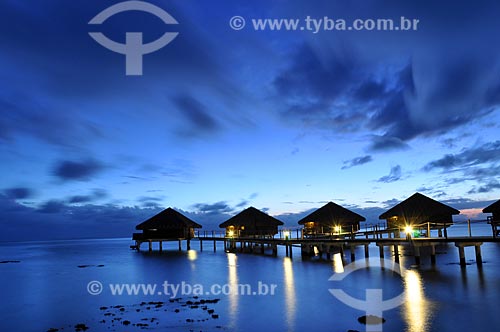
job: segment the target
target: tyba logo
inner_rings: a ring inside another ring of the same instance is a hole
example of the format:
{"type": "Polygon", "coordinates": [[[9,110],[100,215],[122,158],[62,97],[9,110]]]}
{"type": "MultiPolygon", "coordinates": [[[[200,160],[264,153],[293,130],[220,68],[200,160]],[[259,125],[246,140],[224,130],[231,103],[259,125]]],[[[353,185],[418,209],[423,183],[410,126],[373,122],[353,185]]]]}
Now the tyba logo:
{"type": "MultiPolygon", "coordinates": [[[[166,32],[159,38],[147,44],[143,44],[143,34],[140,32],[127,32],[125,45],[110,39],[100,32],[90,32],[89,35],[97,42],[104,47],[116,53],[124,54],[126,58],[126,75],[133,75],[140,76],[143,72],[143,55],[154,52],[164,47],[177,37],[178,32],[166,32]]],[[[116,14],[128,11],[143,11],[154,15],[161,19],[166,24],[178,24],[178,22],[168,13],[161,8],[149,3],[140,1],[126,1],[111,6],[102,11],[88,22],[92,25],[99,25],[116,14]]]]}

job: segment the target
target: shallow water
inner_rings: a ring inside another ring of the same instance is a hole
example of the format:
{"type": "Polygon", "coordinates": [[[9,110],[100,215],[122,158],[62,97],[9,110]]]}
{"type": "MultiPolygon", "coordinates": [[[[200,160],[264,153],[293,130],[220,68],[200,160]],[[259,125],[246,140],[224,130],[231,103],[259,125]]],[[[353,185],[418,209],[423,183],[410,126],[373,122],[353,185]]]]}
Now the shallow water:
{"type": "MultiPolygon", "coordinates": [[[[329,281],[330,277],[336,273],[347,272],[352,265],[343,266],[340,255],[335,255],[331,261],[301,260],[299,250],[295,248],[293,259],[287,258],[281,248],[277,257],[238,253],[225,253],[220,245],[216,253],[207,241],[201,253],[197,242],[193,240],[191,251],[177,252],[177,243],[169,243],[162,254],[130,251],[128,247],[132,242],[128,239],[106,239],[0,244],[0,261],[17,260],[21,262],[0,264],[0,271],[2,300],[0,304],[0,331],[47,331],[50,327],[73,331],[77,323],[84,323],[93,331],[141,331],[134,323],[147,323],[150,330],[195,331],[346,331],[350,329],[364,331],[366,327],[356,320],[365,313],[341,302],[330,293],[329,289],[341,289],[354,298],[365,300],[367,289],[382,289],[384,301],[402,294],[403,304],[382,314],[386,321],[382,326],[384,331],[462,331],[490,329],[500,325],[500,317],[497,313],[500,302],[500,245],[485,243],[482,248],[484,264],[481,269],[475,262],[474,248],[466,248],[466,256],[470,264],[465,269],[458,266],[458,251],[452,244],[438,248],[437,265],[431,266],[429,257],[424,255],[421,267],[413,267],[413,259],[404,250],[401,259],[403,277],[391,270],[387,263],[384,270],[374,264],[369,268],[362,268],[349,274],[341,281],[329,281]],[[202,285],[205,293],[196,299],[193,294],[177,296],[178,302],[169,303],[170,295],[118,295],[112,295],[108,284],[127,283],[157,283],[160,288],[165,280],[174,285],[202,285]],[[259,283],[269,286],[276,285],[275,294],[271,296],[269,287],[267,295],[205,294],[213,284],[222,285],[248,284],[257,292],[259,283]],[[205,304],[207,310],[182,305],[189,301],[195,302],[204,299],[221,299],[218,303],[205,304]],[[100,295],[90,295],[86,288],[90,281],[100,281],[104,288],[100,295]],[[144,301],[165,301],[159,308],[149,304],[139,305],[144,301]],[[206,312],[211,309],[219,318],[214,318],[206,312]],[[124,326],[122,320],[129,320],[132,325],[124,326]],[[122,305],[124,310],[108,307],[122,305]]],[[[356,253],[359,259],[354,266],[362,267],[366,260],[361,247],[356,253]]],[[[370,257],[378,257],[378,247],[370,247],[370,257]]],[[[349,252],[346,251],[345,263],[349,264],[349,252]]],[[[392,259],[387,249],[385,258],[392,259]]],[[[450,233],[463,230],[458,227],[450,233]]]]}

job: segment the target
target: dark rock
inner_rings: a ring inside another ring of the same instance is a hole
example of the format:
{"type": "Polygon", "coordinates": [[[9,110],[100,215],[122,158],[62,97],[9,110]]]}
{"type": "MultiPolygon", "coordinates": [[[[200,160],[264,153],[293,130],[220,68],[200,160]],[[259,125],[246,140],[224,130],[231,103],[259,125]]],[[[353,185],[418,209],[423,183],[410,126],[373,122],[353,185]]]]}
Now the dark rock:
{"type": "Polygon", "coordinates": [[[107,307],[104,306],[100,307],[100,310],[105,310],[109,308],[107,307]]]}
{"type": "Polygon", "coordinates": [[[127,320],[125,320],[121,323],[126,326],[127,326],[131,324],[131,322],[127,320]]]}
{"type": "Polygon", "coordinates": [[[217,303],[221,300],[219,299],[214,299],[210,300],[205,300],[206,303],[217,303]]]}
{"type": "Polygon", "coordinates": [[[14,260],[7,260],[5,261],[0,261],[0,264],[15,263],[19,263],[22,261],[14,260]]]}
{"type": "Polygon", "coordinates": [[[175,309],[174,311],[175,313],[179,313],[181,311],[179,309],[175,309]]]}
{"type": "Polygon", "coordinates": [[[219,315],[217,314],[212,314],[212,318],[214,319],[218,319],[219,317],[219,315]]]}
{"type": "Polygon", "coordinates": [[[56,332],[60,330],[56,328],[48,328],[50,329],[46,331],[49,332],[56,332]]]}
{"type": "Polygon", "coordinates": [[[82,323],[80,323],[75,325],[75,331],[79,332],[80,331],[85,331],[89,329],[89,327],[88,327],[84,324],[82,323]]]}
{"type": "Polygon", "coordinates": [[[209,309],[207,310],[208,314],[213,314],[214,313],[214,309],[209,309]]]}

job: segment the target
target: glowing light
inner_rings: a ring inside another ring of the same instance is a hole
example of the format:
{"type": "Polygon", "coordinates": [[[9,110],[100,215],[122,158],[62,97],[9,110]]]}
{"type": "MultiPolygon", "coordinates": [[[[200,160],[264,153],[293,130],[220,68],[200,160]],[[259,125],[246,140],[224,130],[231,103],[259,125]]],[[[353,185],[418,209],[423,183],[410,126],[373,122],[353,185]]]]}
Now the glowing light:
{"type": "Polygon", "coordinates": [[[336,233],[341,233],[342,227],[340,226],[336,226],[335,225],[334,230],[336,233]]]}
{"type": "Polygon", "coordinates": [[[413,228],[409,225],[405,226],[404,230],[406,234],[411,234],[413,232],[413,228]]]}
{"type": "Polygon", "coordinates": [[[284,231],[283,234],[284,238],[287,239],[289,238],[290,234],[290,232],[288,231],[284,231]]]}
{"type": "Polygon", "coordinates": [[[235,236],[234,235],[234,231],[233,230],[229,230],[228,232],[228,236],[231,237],[235,236]]]}

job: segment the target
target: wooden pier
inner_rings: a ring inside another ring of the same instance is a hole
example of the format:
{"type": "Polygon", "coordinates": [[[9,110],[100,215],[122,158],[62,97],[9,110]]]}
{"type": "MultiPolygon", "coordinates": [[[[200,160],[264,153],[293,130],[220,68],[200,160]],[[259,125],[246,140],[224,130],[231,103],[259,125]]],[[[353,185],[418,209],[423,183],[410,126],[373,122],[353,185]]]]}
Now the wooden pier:
{"type": "Polygon", "coordinates": [[[431,264],[436,264],[436,246],[453,243],[458,250],[461,266],[466,266],[465,247],[475,247],[475,258],[478,265],[482,264],[481,247],[485,242],[493,242],[500,243],[500,237],[475,237],[407,238],[394,238],[378,236],[370,238],[272,238],[215,236],[215,234],[206,234],[189,239],[144,239],[136,241],[135,249],[139,250],[142,243],[147,242],[149,251],[152,251],[152,244],[157,241],[162,252],[162,243],[168,241],[178,241],[178,248],[182,251],[182,240],[187,242],[186,249],[190,250],[192,241],[198,242],[200,252],[212,246],[214,253],[217,249],[218,243],[222,242],[225,251],[243,252],[264,254],[270,251],[272,256],[278,256],[278,246],[284,247],[286,256],[292,258],[295,250],[299,249],[302,257],[318,256],[322,258],[331,259],[332,254],[341,253],[343,260],[347,249],[349,252],[351,261],[356,260],[356,248],[364,247],[364,257],[368,259],[370,245],[378,246],[380,258],[385,258],[385,248],[389,247],[396,262],[400,261],[400,250],[404,248],[410,249],[416,265],[420,265],[422,252],[430,252],[431,264]],[[422,250],[427,247],[430,250],[422,250]]]}

